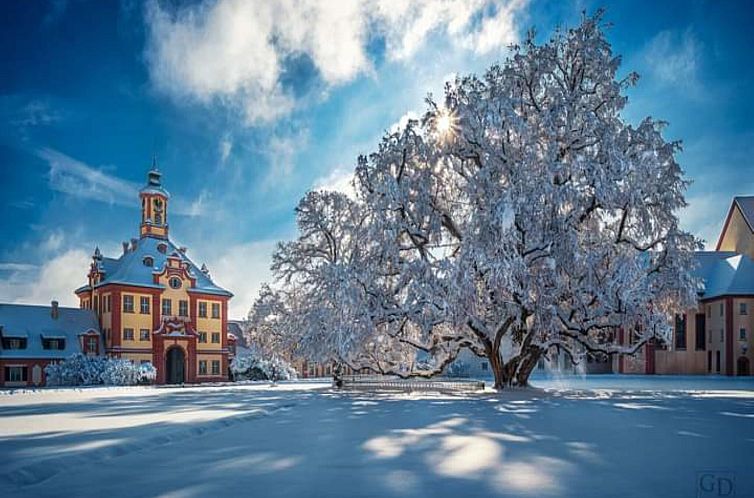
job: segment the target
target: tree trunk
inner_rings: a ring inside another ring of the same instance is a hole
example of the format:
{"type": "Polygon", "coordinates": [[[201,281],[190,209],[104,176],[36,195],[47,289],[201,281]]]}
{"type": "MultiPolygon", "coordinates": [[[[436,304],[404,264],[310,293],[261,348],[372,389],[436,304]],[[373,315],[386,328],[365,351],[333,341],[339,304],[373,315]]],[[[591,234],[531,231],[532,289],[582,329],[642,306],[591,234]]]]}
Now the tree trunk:
{"type": "Polygon", "coordinates": [[[502,359],[498,351],[490,350],[488,358],[492,372],[494,376],[494,389],[500,391],[508,387],[512,387],[516,386],[523,387],[528,386],[528,380],[542,355],[541,349],[533,347],[520,356],[505,363],[502,359]]]}
{"type": "Polygon", "coordinates": [[[517,385],[523,387],[528,385],[528,380],[531,374],[536,367],[542,355],[542,351],[538,348],[535,347],[530,349],[527,354],[523,359],[516,375],[516,381],[517,385]]]}
{"type": "Polygon", "coordinates": [[[494,389],[498,391],[503,390],[507,382],[506,377],[505,366],[499,354],[496,350],[488,358],[490,365],[494,378],[494,389]]]}
{"type": "Polygon", "coordinates": [[[339,389],[343,387],[342,369],[340,363],[335,363],[332,368],[333,382],[334,387],[339,389]]]}

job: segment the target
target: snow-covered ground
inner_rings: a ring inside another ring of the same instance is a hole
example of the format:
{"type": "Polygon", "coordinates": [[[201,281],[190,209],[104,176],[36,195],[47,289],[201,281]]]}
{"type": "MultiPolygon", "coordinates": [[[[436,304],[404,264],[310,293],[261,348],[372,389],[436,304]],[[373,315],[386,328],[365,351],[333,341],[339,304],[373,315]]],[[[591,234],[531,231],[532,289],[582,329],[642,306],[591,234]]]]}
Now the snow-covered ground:
{"type": "Polygon", "coordinates": [[[735,478],[736,496],[754,496],[754,379],[597,376],[587,378],[533,379],[541,389],[495,394],[454,395],[346,394],[332,391],[327,383],[286,383],[272,388],[264,384],[191,388],[107,388],[0,394],[0,496],[129,496],[390,497],[413,496],[569,496],[698,497],[698,476],[704,471],[735,478]]]}

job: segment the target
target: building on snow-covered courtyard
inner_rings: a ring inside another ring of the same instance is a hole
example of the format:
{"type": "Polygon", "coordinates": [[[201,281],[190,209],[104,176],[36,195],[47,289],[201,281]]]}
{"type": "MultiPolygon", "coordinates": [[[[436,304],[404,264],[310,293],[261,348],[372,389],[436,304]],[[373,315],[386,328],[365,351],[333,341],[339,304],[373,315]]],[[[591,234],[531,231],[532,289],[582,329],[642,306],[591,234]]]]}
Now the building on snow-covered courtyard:
{"type": "Polygon", "coordinates": [[[170,195],[161,182],[161,174],[153,163],[144,187],[140,190],[141,216],[139,237],[123,243],[123,253],[116,257],[106,257],[98,248],[94,250],[86,284],[75,290],[81,309],[61,308],[53,301],[52,307],[0,304],[0,336],[2,340],[0,352],[0,385],[44,385],[44,366],[51,362],[61,360],[75,353],[123,358],[138,364],[149,362],[157,368],[157,384],[191,383],[228,380],[229,361],[233,354],[236,335],[228,333],[228,302],[233,294],[213,281],[205,265],[199,267],[188,257],[186,248],[177,246],[169,237],[169,211],[170,195]]]}

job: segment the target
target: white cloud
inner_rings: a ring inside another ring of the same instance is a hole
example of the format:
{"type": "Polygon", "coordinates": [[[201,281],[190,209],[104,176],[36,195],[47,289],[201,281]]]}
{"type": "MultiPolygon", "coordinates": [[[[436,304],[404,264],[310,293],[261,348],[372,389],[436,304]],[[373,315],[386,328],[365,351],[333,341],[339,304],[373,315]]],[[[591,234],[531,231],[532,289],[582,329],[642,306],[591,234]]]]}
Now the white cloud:
{"type": "Polygon", "coordinates": [[[309,133],[308,129],[302,128],[297,130],[286,133],[280,133],[272,135],[267,141],[266,146],[263,152],[267,157],[269,168],[267,174],[263,180],[261,186],[262,190],[266,190],[278,186],[282,183],[286,183],[291,179],[294,172],[298,153],[300,150],[304,149],[308,141],[309,133]]]}
{"type": "Polygon", "coordinates": [[[44,148],[37,151],[38,156],[49,163],[49,184],[52,189],[77,197],[97,200],[111,204],[132,205],[137,197],[138,187],[135,183],[117,178],[53,149],[44,148]]]}
{"type": "Polygon", "coordinates": [[[30,271],[35,270],[38,268],[36,265],[25,263],[16,263],[10,262],[12,263],[0,263],[0,271],[30,271]]]}
{"type": "Polygon", "coordinates": [[[16,303],[43,304],[49,304],[51,300],[57,300],[62,306],[78,306],[78,301],[74,293],[75,288],[85,283],[86,273],[91,256],[81,249],[72,249],[48,260],[40,267],[27,268],[34,265],[18,264],[19,268],[11,272],[7,278],[0,279],[0,301],[16,303]],[[34,269],[38,270],[30,276],[34,269]]]}
{"type": "Polygon", "coordinates": [[[395,133],[399,132],[404,129],[410,120],[414,120],[419,121],[422,117],[416,112],[412,111],[408,111],[399,118],[399,120],[391,125],[388,129],[388,133],[395,133]]]}
{"type": "Polygon", "coordinates": [[[317,0],[286,0],[274,3],[239,0],[205,1],[169,12],[153,1],[146,6],[146,19],[149,33],[147,56],[152,83],[160,90],[178,99],[192,99],[205,104],[218,103],[240,108],[248,125],[272,121],[290,112],[295,107],[295,98],[282,87],[281,79],[288,58],[304,55],[309,58],[327,87],[342,84],[374,69],[365,45],[375,36],[385,39],[387,59],[407,61],[425,44],[432,33],[443,32],[460,46],[482,53],[506,46],[517,39],[515,17],[526,4],[526,0],[424,0],[409,2],[394,0],[357,0],[342,2],[325,2],[317,0]]]}
{"type": "Polygon", "coordinates": [[[355,198],[355,190],[353,185],[354,175],[354,170],[344,167],[338,167],[333,170],[327,175],[316,180],[313,187],[313,190],[327,190],[340,192],[353,199],[355,198]]]}
{"type": "Polygon", "coordinates": [[[229,316],[234,319],[245,318],[263,283],[271,280],[270,268],[272,255],[276,241],[260,241],[239,244],[226,247],[208,246],[206,251],[200,249],[196,252],[208,258],[207,263],[212,279],[219,285],[231,291],[234,295],[229,304],[229,316]]]}
{"type": "Polygon", "coordinates": [[[664,31],[657,34],[647,45],[643,51],[643,58],[649,69],[651,77],[655,78],[660,84],[681,87],[693,92],[697,92],[699,83],[698,75],[702,46],[691,30],[687,28],[684,32],[664,31]]]}
{"type": "Polygon", "coordinates": [[[220,161],[222,165],[227,161],[233,148],[233,142],[231,137],[226,134],[220,141],[218,149],[220,154],[220,161]]]}
{"type": "Polygon", "coordinates": [[[696,236],[704,240],[706,250],[714,250],[728,208],[731,200],[725,199],[724,195],[717,193],[708,193],[700,195],[687,197],[688,206],[679,212],[679,218],[681,225],[684,229],[688,230],[696,236]]]}
{"type": "MultiPolygon", "coordinates": [[[[133,206],[138,198],[138,192],[142,185],[116,177],[56,150],[48,148],[44,148],[37,151],[38,156],[48,162],[49,166],[48,180],[51,189],[79,198],[90,199],[114,205],[133,206]]],[[[174,214],[194,217],[203,215],[208,209],[209,195],[203,190],[196,199],[189,201],[174,196],[171,201],[172,205],[170,212],[174,214]]]]}

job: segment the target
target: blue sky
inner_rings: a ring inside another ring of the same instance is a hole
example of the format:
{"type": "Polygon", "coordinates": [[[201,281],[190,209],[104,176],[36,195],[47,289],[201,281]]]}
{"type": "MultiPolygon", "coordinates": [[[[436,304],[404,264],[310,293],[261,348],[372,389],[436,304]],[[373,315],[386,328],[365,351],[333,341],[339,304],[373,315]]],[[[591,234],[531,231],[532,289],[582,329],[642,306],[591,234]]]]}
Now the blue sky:
{"type": "Polygon", "coordinates": [[[2,234],[0,241],[0,301],[76,304],[72,290],[83,282],[95,244],[112,257],[119,253],[120,242],[138,235],[139,207],[135,194],[155,153],[167,188],[172,193],[171,234],[199,264],[205,261],[216,280],[236,294],[230,312],[238,318],[246,313],[260,283],[268,278],[269,257],[275,241],[294,235],[293,209],[305,190],[317,187],[343,188],[359,153],[371,152],[381,134],[410,113],[421,113],[426,92],[439,92],[444,81],[457,73],[477,72],[505,57],[507,45],[533,26],[543,38],[556,26],[577,24],[581,11],[606,6],[614,51],[623,55],[623,71],[636,70],[642,78],[632,91],[625,117],[633,123],[648,115],[668,121],[667,136],[685,143],[679,160],[693,183],[688,192],[689,208],[681,215],[685,226],[713,244],[732,196],[754,194],[754,67],[750,62],[754,38],[754,7],[745,1],[609,2],[573,2],[457,0],[319,2],[304,0],[273,3],[227,0],[190,2],[144,2],[54,1],[2,2],[0,20],[0,175],[2,234]]]}

